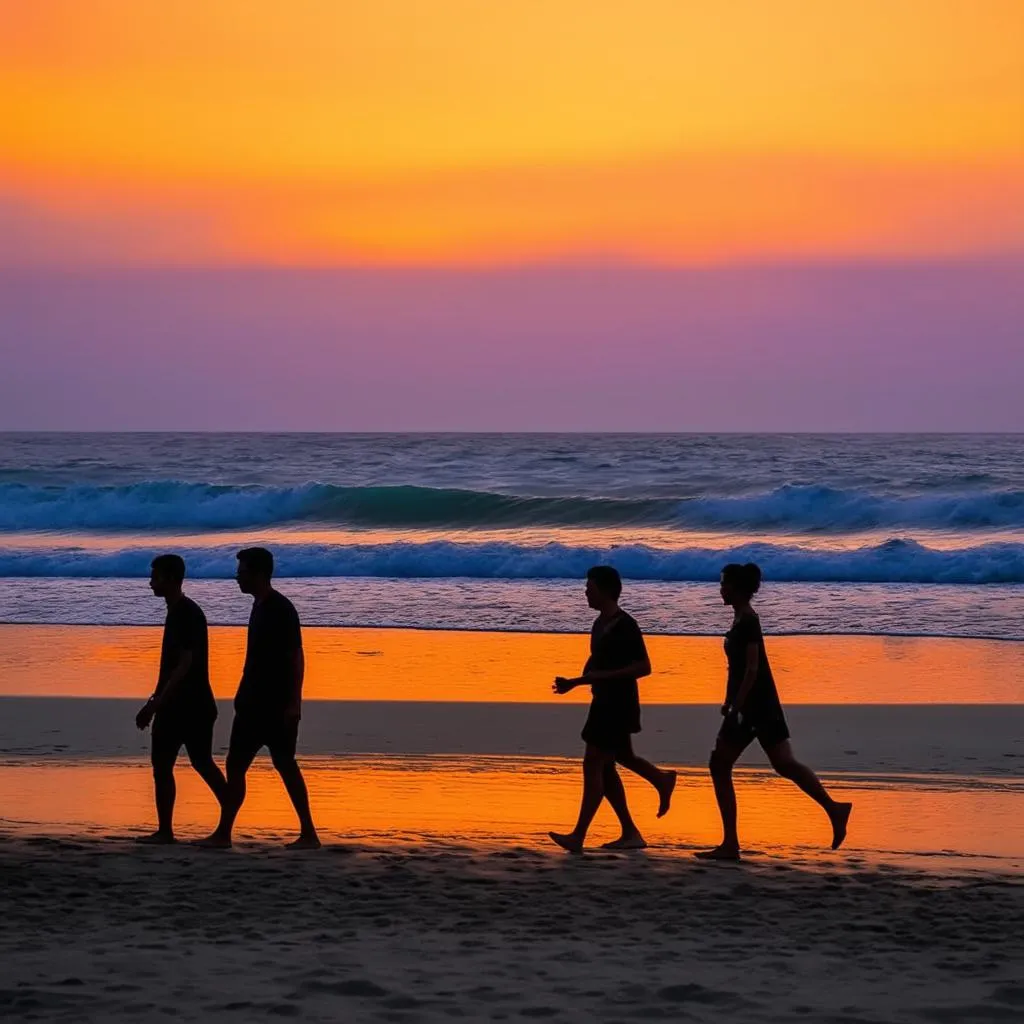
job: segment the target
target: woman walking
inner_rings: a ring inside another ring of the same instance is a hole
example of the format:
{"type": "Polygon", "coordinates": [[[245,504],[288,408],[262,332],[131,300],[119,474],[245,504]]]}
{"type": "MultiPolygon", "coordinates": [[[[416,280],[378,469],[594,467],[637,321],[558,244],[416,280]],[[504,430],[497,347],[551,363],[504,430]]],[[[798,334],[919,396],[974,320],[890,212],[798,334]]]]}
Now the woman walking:
{"type": "Polygon", "coordinates": [[[745,749],[757,738],[777,774],[792,781],[824,809],[832,826],[832,849],[838,849],[845,838],[853,804],[833,801],[811,768],[796,760],[791,748],[789,731],[767,657],[759,618],[750,601],[760,588],[761,572],[758,565],[730,563],[722,569],[720,590],[723,602],[734,609],[733,623],[725,637],[725,649],[728,665],[726,700],[721,710],[724,718],[709,765],[723,825],[723,842],[714,849],[697,853],[698,858],[714,860],[740,860],[740,848],[737,831],[737,812],[731,769],[745,749]]]}

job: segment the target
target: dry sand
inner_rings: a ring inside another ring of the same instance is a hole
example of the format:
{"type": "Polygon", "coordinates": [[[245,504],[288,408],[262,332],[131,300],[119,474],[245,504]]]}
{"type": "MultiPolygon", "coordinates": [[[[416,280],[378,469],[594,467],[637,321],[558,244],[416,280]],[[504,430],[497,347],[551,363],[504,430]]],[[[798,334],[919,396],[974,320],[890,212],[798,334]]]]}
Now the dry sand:
{"type": "Polygon", "coordinates": [[[153,849],[113,840],[80,841],[9,834],[0,840],[0,1015],[12,1020],[113,1021],[185,1020],[424,1021],[473,1020],[815,1022],[830,1024],[1016,1021],[1024,1019],[1024,885],[1010,878],[977,876],[958,880],[892,869],[843,871],[797,864],[710,865],[648,853],[565,856],[527,847],[419,845],[391,848],[347,845],[299,855],[259,844],[224,854],[187,847],[153,849]]]}

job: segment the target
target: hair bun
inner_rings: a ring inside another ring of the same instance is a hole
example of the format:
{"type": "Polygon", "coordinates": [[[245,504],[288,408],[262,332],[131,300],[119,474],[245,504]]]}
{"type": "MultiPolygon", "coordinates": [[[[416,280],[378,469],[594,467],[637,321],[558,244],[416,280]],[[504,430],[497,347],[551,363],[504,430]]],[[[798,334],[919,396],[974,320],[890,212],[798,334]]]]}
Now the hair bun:
{"type": "Polygon", "coordinates": [[[756,563],[748,562],[743,566],[744,574],[747,580],[750,594],[755,594],[759,589],[762,579],[762,573],[760,568],[756,563]]]}

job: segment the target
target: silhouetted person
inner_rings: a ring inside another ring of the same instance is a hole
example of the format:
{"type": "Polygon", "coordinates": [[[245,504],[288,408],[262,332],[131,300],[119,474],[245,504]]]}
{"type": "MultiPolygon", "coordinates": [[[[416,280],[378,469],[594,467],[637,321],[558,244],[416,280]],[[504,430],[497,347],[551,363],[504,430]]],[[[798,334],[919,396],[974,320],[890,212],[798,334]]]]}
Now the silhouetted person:
{"type": "Polygon", "coordinates": [[[721,711],[724,718],[709,765],[723,824],[723,841],[717,848],[695,854],[702,859],[739,860],[740,852],[737,830],[737,810],[732,778],[732,766],[753,740],[757,739],[777,774],[792,781],[826,811],[833,829],[832,849],[837,849],[845,840],[852,804],[836,802],[830,797],[813,771],[795,759],[789,740],[790,735],[768,660],[759,619],[750,602],[761,586],[761,572],[758,565],[730,563],[721,572],[720,592],[723,602],[734,609],[734,621],[725,638],[728,673],[726,699],[721,711]]]}
{"type": "Polygon", "coordinates": [[[620,574],[611,566],[595,566],[587,572],[586,595],[588,605],[599,613],[591,629],[590,656],[579,678],[556,677],[553,690],[562,695],[581,685],[592,686],[592,703],[581,737],[586,743],[583,765],[583,791],[577,824],[570,834],[548,833],[552,840],[571,853],[581,852],[591,822],[603,798],[607,799],[620,822],[621,837],[603,845],[610,849],[640,849],[647,845],[629,812],[625,791],[616,769],[617,763],[641,776],[657,790],[660,800],[658,818],[668,812],[676,780],[676,772],[662,770],[633,753],[631,735],[641,730],[638,679],[650,675],[651,667],[641,630],[634,619],[617,605],[622,589],[620,574]]]}
{"type": "Polygon", "coordinates": [[[221,803],[226,791],[225,777],[212,758],[213,731],[217,710],[209,679],[207,621],[201,608],[182,592],[186,564],[179,555],[167,554],[155,558],[151,564],[150,586],[155,596],[165,598],[167,610],[162,642],[158,679],[155,691],[137,715],[136,724],[140,730],[146,729],[152,720],[151,753],[158,821],[158,831],[138,841],[157,844],[174,843],[173,816],[176,794],[174,768],[180,749],[184,744],[192,765],[221,803]]]}
{"type": "Polygon", "coordinates": [[[292,603],[272,587],[273,555],[264,548],[249,548],[238,552],[237,582],[241,591],[254,597],[249,623],[245,664],[235,700],[235,713],[227,758],[227,791],[218,828],[202,844],[219,847],[230,847],[234,822],[246,795],[246,773],[259,750],[266,745],[300,821],[300,836],[289,846],[308,850],[321,846],[311,816],[307,789],[295,756],[301,709],[301,698],[305,667],[299,617],[292,603]]]}

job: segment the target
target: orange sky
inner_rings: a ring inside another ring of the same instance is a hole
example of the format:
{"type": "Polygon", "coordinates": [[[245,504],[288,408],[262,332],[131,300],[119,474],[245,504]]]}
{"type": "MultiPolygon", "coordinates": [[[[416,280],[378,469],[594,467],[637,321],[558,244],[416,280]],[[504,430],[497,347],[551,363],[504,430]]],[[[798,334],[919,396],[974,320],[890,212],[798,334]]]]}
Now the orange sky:
{"type": "Polygon", "coordinates": [[[639,0],[629,5],[567,0],[490,4],[474,0],[380,0],[372,5],[335,0],[177,0],[173,5],[146,0],[0,0],[0,226],[3,264],[104,263],[493,263],[610,256],[675,265],[740,259],[939,256],[1024,249],[1024,5],[1020,0],[731,0],[714,5],[680,0],[639,0]]]}

